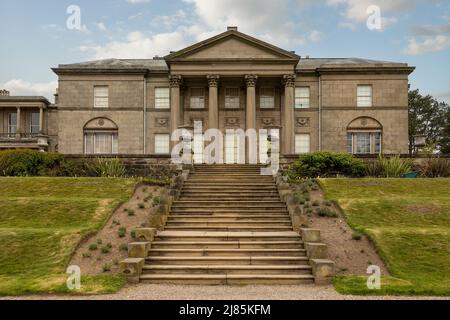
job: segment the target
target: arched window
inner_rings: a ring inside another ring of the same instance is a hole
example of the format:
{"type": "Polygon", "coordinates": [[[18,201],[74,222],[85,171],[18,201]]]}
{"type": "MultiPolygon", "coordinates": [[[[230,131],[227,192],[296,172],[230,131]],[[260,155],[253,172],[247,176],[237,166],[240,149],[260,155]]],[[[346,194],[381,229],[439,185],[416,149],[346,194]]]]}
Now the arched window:
{"type": "Polygon", "coordinates": [[[353,154],[378,154],[382,152],[382,145],[383,129],[381,124],[376,120],[372,118],[368,117],[361,117],[354,120],[348,125],[347,130],[347,152],[353,154]]]}
{"type": "Polygon", "coordinates": [[[105,155],[118,154],[118,128],[116,124],[112,121],[106,118],[96,118],[89,121],[84,127],[84,154],[96,154],[105,155]]]}

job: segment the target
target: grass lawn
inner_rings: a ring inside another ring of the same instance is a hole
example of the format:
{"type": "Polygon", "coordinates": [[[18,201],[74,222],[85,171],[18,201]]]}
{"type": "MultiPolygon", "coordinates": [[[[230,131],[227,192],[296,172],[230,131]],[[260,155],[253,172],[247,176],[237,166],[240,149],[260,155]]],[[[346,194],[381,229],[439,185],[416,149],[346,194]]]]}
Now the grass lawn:
{"type": "MultiPolygon", "coordinates": [[[[69,292],[65,284],[68,276],[65,271],[72,253],[81,239],[88,234],[99,230],[119,203],[126,202],[131,196],[137,181],[132,179],[92,178],[0,178],[0,295],[39,293],[69,292]]],[[[82,276],[80,293],[99,293],[115,291],[123,285],[125,280],[120,276],[82,276]]]]}
{"type": "Polygon", "coordinates": [[[336,277],[334,283],[337,290],[345,294],[389,294],[396,295],[400,294],[419,295],[450,295],[450,179],[321,179],[320,182],[325,191],[327,199],[337,201],[343,210],[348,222],[352,228],[366,234],[373,242],[390,271],[391,276],[382,278],[382,290],[368,290],[366,286],[367,277],[356,277],[340,276],[336,277]]]}

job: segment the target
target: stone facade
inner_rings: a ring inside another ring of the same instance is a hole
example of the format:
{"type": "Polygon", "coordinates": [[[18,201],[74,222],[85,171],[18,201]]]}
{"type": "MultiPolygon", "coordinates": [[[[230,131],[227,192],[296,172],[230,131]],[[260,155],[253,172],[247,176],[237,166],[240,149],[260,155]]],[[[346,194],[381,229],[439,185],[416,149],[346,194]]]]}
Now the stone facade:
{"type": "Polygon", "coordinates": [[[157,156],[156,136],[167,135],[179,128],[192,128],[194,121],[202,121],[203,129],[218,128],[223,132],[227,129],[280,129],[281,154],[287,156],[303,151],[327,150],[349,152],[349,137],[353,137],[353,152],[364,150],[364,133],[370,133],[370,153],[408,153],[408,76],[414,69],[406,64],[358,59],[322,59],[304,58],[239,32],[234,27],[226,32],[182,50],[172,53],[164,58],[141,60],[113,59],[58,66],[52,70],[59,76],[58,107],[45,113],[50,141],[48,150],[56,150],[64,154],[81,155],[90,150],[97,153],[101,138],[92,148],[91,135],[104,132],[112,135],[106,149],[115,154],[157,156]],[[358,91],[360,86],[371,87],[370,107],[357,107],[358,91]],[[297,88],[309,88],[308,104],[306,108],[296,108],[297,88]],[[107,88],[107,104],[102,107],[95,106],[95,87],[107,88]],[[156,91],[171,93],[167,108],[157,108],[156,91]],[[86,128],[87,124],[94,119],[115,123],[113,128],[86,128]],[[301,135],[310,142],[300,147],[296,145],[296,135],[301,135]],[[234,104],[228,106],[231,91],[234,104]]]}

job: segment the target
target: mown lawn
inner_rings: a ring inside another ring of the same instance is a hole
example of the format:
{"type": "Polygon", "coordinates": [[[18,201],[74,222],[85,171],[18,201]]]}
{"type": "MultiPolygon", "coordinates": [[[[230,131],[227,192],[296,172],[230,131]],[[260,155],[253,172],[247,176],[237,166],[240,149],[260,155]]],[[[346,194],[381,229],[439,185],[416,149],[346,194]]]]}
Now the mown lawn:
{"type": "MultiPolygon", "coordinates": [[[[88,234],[99,230],[104,224],[117,205],[128,200],[131,196],[137,181],[133,179],[89,178],[0,178],[0,295],[35,293],[71,292],[66,287],[67,275],[65,271],[72,253],[81,239],[88,234]]],[[[80,292],[88,293],[114,292],[124,284],[124,279],[119,276],[82,276],[80,292]]]]}
{"type": "Polygon", "coordinates": [[[368,290],[366,284],[367,277],[356,277],[340,276],[336,277],[334,283],[337,290],[345,294],[379,294],[440,295],[450,295],[450,179],[321,179],[320,182],[325,191],[327,199],[337,201],[343,210],[348,222],[352,228],[364,233],[372,240],[391,273],[390,277],[383,277],[381,290],[368,290]]]}

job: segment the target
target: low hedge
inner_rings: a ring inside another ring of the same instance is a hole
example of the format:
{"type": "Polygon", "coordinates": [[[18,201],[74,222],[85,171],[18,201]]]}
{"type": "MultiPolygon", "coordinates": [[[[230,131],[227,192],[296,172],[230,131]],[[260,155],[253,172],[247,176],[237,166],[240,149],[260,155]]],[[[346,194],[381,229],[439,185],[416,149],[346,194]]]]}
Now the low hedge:
{"type": "Polygon", "coordinates": [[[333,177],[339,175],[353,177],[360,177],[365,175],[366,167],[364,161],[346,153],[326,152],[315,152],[302,155],[290,166],[287,172],[290,179],[296,179],[308,177],[312,178],[319,177],[333,177]]]}

